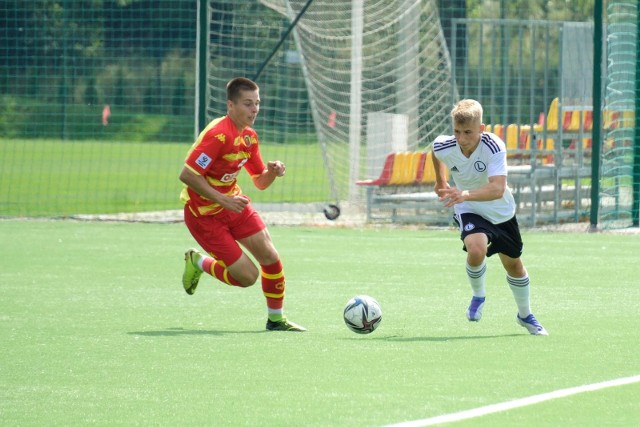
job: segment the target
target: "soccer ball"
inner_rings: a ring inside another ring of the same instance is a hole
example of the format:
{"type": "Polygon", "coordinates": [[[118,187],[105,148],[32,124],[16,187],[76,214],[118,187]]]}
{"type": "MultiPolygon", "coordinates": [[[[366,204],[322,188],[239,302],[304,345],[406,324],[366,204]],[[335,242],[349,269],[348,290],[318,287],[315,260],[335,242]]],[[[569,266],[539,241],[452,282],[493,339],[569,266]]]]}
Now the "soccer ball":
{"type": "Polygon", "coordinates": [[[380,304],[372,297],[365,295],[358,295],[349,300],[344,309],[343,319],[348,328],[354,332],[361,334],[368,334],[374,331],[379,325],[382,318],[382,314],[380,304]]]}

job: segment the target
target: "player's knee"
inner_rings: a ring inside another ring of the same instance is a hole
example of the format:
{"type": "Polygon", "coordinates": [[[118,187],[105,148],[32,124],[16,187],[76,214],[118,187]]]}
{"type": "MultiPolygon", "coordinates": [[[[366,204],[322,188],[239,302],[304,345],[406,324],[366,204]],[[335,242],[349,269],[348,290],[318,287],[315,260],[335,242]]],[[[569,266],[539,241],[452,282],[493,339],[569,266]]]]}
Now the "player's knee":
{"type": "Polygon", "coordinates": [[[260,272],[251,261],[247,258],[245,259],[243,258],[228,268],[230,275],[238,282],[238,286],[243,287],[249,287],[255,284],[259,277],[260,272]]]}
{"type": "Polygon", "coordinates": [[[506,267],[507,274],[512,277],[517,278],[521,278],[526,276],[527,272],[522,263],[517,263],[507,268],[506,267]]]}
{"type": "Polygon", "coordinates": [[[483,245],[471,244],[466,247],[468,255],[469,260],[474,262],[470,263],[474,265],[481,265],[482,261],[486,256],[487,252],[487,248],[483,245]]]}
{"type": "Polygon", "coordinates": [[[247,288],[254,285],[257,281],[260,273],[257,268],[251,264],[249,265],[245,265],[243,269],[240,265],[234,265],[229,268],[229,273],[235,280],[235,285],[243,288],[247,288]]]}
{"type": "Polygon", "coordinates": [[[246,272],[249,274],[244,274],[239,277],[236,278],[240,284],[240,286],[245,288],[248,287],[253,286],[257,281],[258,277],[258,273],[256,272],[246,272]]]}
{"type": "Polygon", "coordinates": [[[484,234],[477,233],[467,236],[464,240],[464,245],[469,257],[469,261],[475,261],[477,264],[470,263],[473,265],[479,265],[487,254],[487,247],[488,243],[487,238],[484,234]]]}
{"type": "Polygon", "coordinates": [[[267,265],[271,265],[279,261],[280,260],[279,253],[274,249],[276,248],[271,248],[270,250],[266,251],[263,253],[257,255],[256,258],[259,264],[264,266],[267,265]]]}

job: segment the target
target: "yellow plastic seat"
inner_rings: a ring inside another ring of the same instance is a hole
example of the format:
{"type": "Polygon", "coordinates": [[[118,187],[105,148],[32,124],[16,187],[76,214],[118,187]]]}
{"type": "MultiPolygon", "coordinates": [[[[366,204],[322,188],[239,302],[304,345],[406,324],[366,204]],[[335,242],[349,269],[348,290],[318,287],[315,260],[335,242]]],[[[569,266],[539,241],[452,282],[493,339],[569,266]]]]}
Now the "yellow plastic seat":
{"type": "MultiPolygon", "coordinates": [[[[430,184],[434,184],[436,180],[436,172],[434,168],[433,163],[432,157],[433,155],[432,151],[428,151],[424,157],[424,167],[422,177],[420,182],[426,185],[430,184]]],[[[448,180],[448,169],[446,175],[448,180]]]]}
{"type": "Polygon", "coordinates": [[[623,111],[622,114],[622,121],[621,126],[627,128],[631,128],[635,127],[635,112],[633,111],[623,111]]]}
{"type": "Polygon", "coordinates": [[[504,125],[500,124],[497,124],[493,125],[493,133],[499,137],[499,138],[504,139],[504,125]]]}
{"type": "Polygon", "coordinates": [[[519,138],[518,125],[514,124],[508,124],[506,132],[506,139],[505,141],[508,152],[510,150],[517,150],[519,147],[519,138]]]}
{"type": "Polygon", "coordinates": [[[552,100],[549,109],[545,118],[545,123],[539,124],[534,125],[534,132],[542,132],[546,123],[547,131],[554,132],[558,130],[558,105],[559,101],[557,97],[552,100]]]}
{"type": "Polygon", "coordinates": [[[581,127],[581,123],[583,123],[584,119],[582,116],[583,112],[575,110],[570,112],[571,116],[568,126],[563,130],[565,130],[569,132],[579,132],[581,127]]]}
{"type": "Polygon", "coordinates": [[[389,184],[392,185],[406,185],[412,182],[411,174],[411,170],[413,157],[413,152],[407,152],[400,152],[396,154],[393,166],[391,178],[389,184]]]}

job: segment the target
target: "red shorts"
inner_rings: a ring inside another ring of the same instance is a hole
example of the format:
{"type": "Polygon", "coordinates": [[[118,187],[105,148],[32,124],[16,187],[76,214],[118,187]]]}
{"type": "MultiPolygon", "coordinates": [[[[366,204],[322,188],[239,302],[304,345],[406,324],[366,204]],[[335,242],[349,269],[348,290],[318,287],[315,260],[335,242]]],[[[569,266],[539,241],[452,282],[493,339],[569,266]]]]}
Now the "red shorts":
{"type": "Polygon", "coordinates": [[[242,256],[243,252],[237,240],[251,236],[266,228],[265,223],[249,203],[240,214],[225,210],[215,215],[196,217],[186,204],[184,210],[184,221],[191,234],[202,248],[217,260],[221,260],[226,266],[230,266],[242,256]]]}

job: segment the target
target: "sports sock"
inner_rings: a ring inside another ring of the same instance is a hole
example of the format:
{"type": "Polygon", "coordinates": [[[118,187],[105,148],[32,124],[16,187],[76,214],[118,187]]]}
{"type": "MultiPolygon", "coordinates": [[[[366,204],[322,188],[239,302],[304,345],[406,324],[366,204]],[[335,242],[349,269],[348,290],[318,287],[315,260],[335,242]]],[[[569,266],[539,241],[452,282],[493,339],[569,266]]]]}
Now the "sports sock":
{"type": "Polygon", "coordinates": [[[480,266],[472,266],[467,263],[466,266],[466,270],[471,288],[472,288],[473,296],[478,297],[486,297],[485,283],[486,271],[487,267],[485,258],[480,266]]]}
{"type": "Polygon", "coordinates": [[[528,274],[520,278],[515,278],[508,275],[506,277],[518,308],[518,313],[521,318],[524,318],[531,314],[530,303],[530,288],[529,286],[530,282],[528,274]]]}
{"type": "Polygon", "coordinates": [[[273,321],[281,320],[283,316],[283,304],[285,292],[285,279],[282,264],[280,260],[270,265],[261,265],[261,280],[263,293],[266,298],[269,319],[273,321]]]}
{"type": "Polygon", "coordinates": [[[276,322],[280,321],[284,318],[282,309],[273,309],[269,308],[268,311],[268,316],[269,320],[276,322]]]}
{"type": "Polygon", "coordinates": [[[238,281],[231,275],[223,262],[210,257],[202,256],[198,262],[199,267],[205,272],[215,277],[219,280],[226,284],[233,286],[241,286],[239,281],[238,281]]]}

